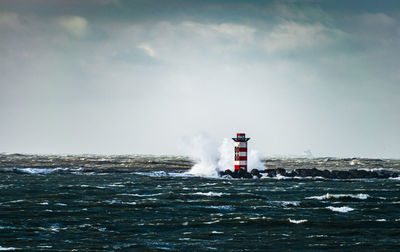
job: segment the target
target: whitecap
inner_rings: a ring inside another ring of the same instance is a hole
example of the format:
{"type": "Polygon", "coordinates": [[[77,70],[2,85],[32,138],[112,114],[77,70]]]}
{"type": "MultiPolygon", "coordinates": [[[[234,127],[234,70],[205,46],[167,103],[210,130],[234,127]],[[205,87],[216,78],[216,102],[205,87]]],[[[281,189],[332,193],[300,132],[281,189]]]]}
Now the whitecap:
{"type": "MultiPolygon", "coordinates": [[[[212,197],[222,197],[220,196],[224,195],[224,193],[212,192],[211,191],[206,193],[204,192],[197,192],[193,194],[196,195],[209,196],[212,197]]],[[[225,194],[228,195],[230,194],[225,194]]]]}
{"type": "Polygon", "coordinates": [[[162,195],[164,193],[158,193],[154,194],[118,194],[121,195],[131,196],[138,197],[150,197],[162,195]]]}
{"type": "Polygon", "coordinates": [[[4,247],[0,246],[0,251],[7,251],[12,250],[16,250],[16,248],[12,247],[4,247]]]}
{"type": "Polygon", "coordinates": [[[59,232],[59,228],[60,230],[59,225],[55,224],[57,225],[52,225],[49,230],[55,232],[59,232]]]}
{"type": "Polygon", "coordinates": [[[125,187],[125,185],[118,183],[113,183],[115,184],[110,184],[106,186],[113,187],[125,187]]]}
{"type": "Polygon", "coordinates": [[[291,223],[298,224],[303,223],[308,221],[309,220],[303,219],[299,220],[295,220],[288,218],[289,222],[291,223]]]}
{"type": "Polygon", "coordinates": [[[23,173],[32,174],[49,174],[54,172],[58,169],[52,169],[36,168],[17,168],[17,170],[23,173]]]}
{"type": "Polygon", "coordinates": [[[299,206],[300,202],[298,201],[283,201],[281,202],[282,206],[286,207],[291,206],[299,206]]]}
{"type": "Polygon", "coordinates": [[[122,202],[118,200],[107,200],[105,201],[104,202],[104,203],[111,204],[121,204],[122,202]]]}
{"type": "Polygon", "coordinates": [[[59,232],[59,228],[60,229],[58,224],[53,224],[55,225],[51,225],[50,227],[40,227],[37,229],[44,231],[46,231],[59,232]]]}
{"type": "Polygon", "coordinates": [[[233,210],[232,206],[226,205],[222,205],[224,206],[208,206],[205,208],[209,208],[223,210],[233,210]]]}
{"type": "Polygon", "coordinates": [[[387,220],[385,219],[378,219],[375,221],[381,222],[385,222],[387,220]]]}
{"type": "Polygon", "coordinates": [[[135,172],[134,174],[146,176],[155,177],[163,177],[168,176],[168,173],[164,171],[156,171],[154,172],[135,172]]]}
{"type": "Polygon", "coordinates": [[[214,220],[216,221],[204,222],[202,223],[209,225],[210,224],[214,224],[220,222],[219,220],[214,220]]]}
{"type": "Polygon", "coordinates": [[[90,224],[84,223],[86,224],[79,225],[80,228],[92,227],[92,225],[90,224]]]}
{"type": "Polygon", "coordinates": [[[332,210],[331,211],[341,212],[343,213],[352,211],[355,209],[346,206],[338,207],[329,206],[325,208],[332,210]]]}
{"type": "Polygon", "coordinates": [[[14,200],[7,202],[4,203],[18,203],[25,202],[25,200],[21,199],[19,200],[14,200]]]}
{"type": "Polygon", "coordinates": [[[291,179],[291,177],[287,177],[280,174],[277,174],[276,177],[272,177],[279,180],[287,179],[291,179]]]}
{"type": "MultiPolygon", "coordinates": [[[[0,226],[0,230],[3,229],[16,229],[14,227],[10,226],[0,226]]],[[[0,247],[1,247],[1,246],[0,245],[0,247]]]]}
{"type": "Polygon", "coordinates": [[[213,231],[210,233],[215,234],[223,234],[225,232],[213,231]]]}
{"type": "Polygon", "coordinates": [[[306,197],[306,199],[315,199],[320,200],[331,199],[348,198],[352,198],[364,200],[371,196],[367,195],[369,194],[361,194],[363,193],[357,194],[333,194],[327,193],[327,194],[319,196],[314,196],[306,197]]]}

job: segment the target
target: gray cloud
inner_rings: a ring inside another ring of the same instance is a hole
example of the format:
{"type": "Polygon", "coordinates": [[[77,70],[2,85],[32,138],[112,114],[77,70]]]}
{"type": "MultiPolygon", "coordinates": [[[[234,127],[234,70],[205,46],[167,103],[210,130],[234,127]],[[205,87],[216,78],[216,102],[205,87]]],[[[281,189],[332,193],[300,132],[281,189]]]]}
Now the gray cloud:
{"type": "Polygon", "coordinates": [[[40,0],[27,2],[3,1],[0,17],[0,59],[0,115],[2,119],[0,151],[16,152],[111,153],[155,153],[178,154],[177,139],[201,131],[209,132],[218,139],[232,135],[238,130],[244,130],[253,137],[252,142],[264,155],[281,154],[298,154],[310,148],[315,155],[400,157],[399,135],[396,128],[400,121],[398,110],[400,93],[398,68],[399,46],[399,23],[398,6],[387,8],[370,6],[369,1],[363,9],[341,6],[331,6],[324,1],[293,1],[268,3],[173,1],[167,4],[154,1],[52,1],[40,0]]]}

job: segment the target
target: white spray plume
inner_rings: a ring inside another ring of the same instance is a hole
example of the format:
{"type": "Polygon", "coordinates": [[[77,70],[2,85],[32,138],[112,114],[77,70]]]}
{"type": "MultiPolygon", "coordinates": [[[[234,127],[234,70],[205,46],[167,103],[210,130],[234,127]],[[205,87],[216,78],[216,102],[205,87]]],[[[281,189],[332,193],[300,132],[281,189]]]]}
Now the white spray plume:
{"type": "MultiPolygon", "coordinates": [[[[217,177],[219,171],[232,170],[233,172],[234,164],[234,142],[230,139],[224,138],[220,146],[217,149],[217,145],[213,139],[205,134],[199,134],[192,137],[184,137],[181,142],[181,146],[185,153],[197,163],[186,173],[198,176],[213,177],[217,177]]],[[[255,168],[261,170],[265,168],[261,161],[259,152],[254,150],[250,150],[248,158],[248,167],[249,171],[255,168]]]]}
{"type": "Polygon", "coordinates": [[[261,160],[261,154],[256,150],[250,150],[248,156],[248,167],[250,170],[253,169],[264,170],[265,168],[264,164],[261,160]]]}
{"type": "Polygon", "coordinates": [[[191,169],[188,173],[191,174],[201,176],[210,176],[214,177],[218,175],[217,166],[218,158],[218,154],[215,142],[211,138],[204,134],[199,134],[193,137],[186,137],[182,139],[182,146],[184,150],[196,163],[191,169]]]}
{"type": "Polygon", "coordinates": [[[234,158],[233,160],[234,154],[234,143],[231,139],[225,138],[224,138],[222,142],[222,143],[218,149],[219,153],[219,158],[217,166],[218,171],[224,171],[228,169],[232,170],[234,166],[234,158]]]}

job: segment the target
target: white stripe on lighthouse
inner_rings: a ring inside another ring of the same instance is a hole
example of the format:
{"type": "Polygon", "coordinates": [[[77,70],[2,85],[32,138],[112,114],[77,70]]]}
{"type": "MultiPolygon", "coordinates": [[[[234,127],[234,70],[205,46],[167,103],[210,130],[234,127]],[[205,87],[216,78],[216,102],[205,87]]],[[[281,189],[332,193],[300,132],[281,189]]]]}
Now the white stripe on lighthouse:
{"type": "Polygon", "coordinates": [[[247,161],[235,161],[235,165],[247,165],[247,161]]]}
{"type": "Polygon", "coordinates": [[[235,147],[247,147],[247,143],[245,142],[235,142],[235,147]]]}

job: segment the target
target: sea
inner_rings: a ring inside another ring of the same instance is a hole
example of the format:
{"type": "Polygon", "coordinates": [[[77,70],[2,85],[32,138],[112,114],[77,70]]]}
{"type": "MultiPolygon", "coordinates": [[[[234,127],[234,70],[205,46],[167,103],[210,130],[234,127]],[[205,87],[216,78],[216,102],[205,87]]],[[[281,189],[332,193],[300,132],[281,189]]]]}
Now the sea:
{"type": "Polygon", "coordinates": [[[166,172],[162,169],[144,172],[117,172],[112,170],[83,172],[78,168],[0,168],[0,250],[7,251],[195,251],[323,251],[327,250],[342,251],[398,251],[400,247],[400,179],[357,179],[349,180],[314,178],[286,178],[234,179],[227,177],[208,177],[192,175],[184,172],[166,172]]]}

